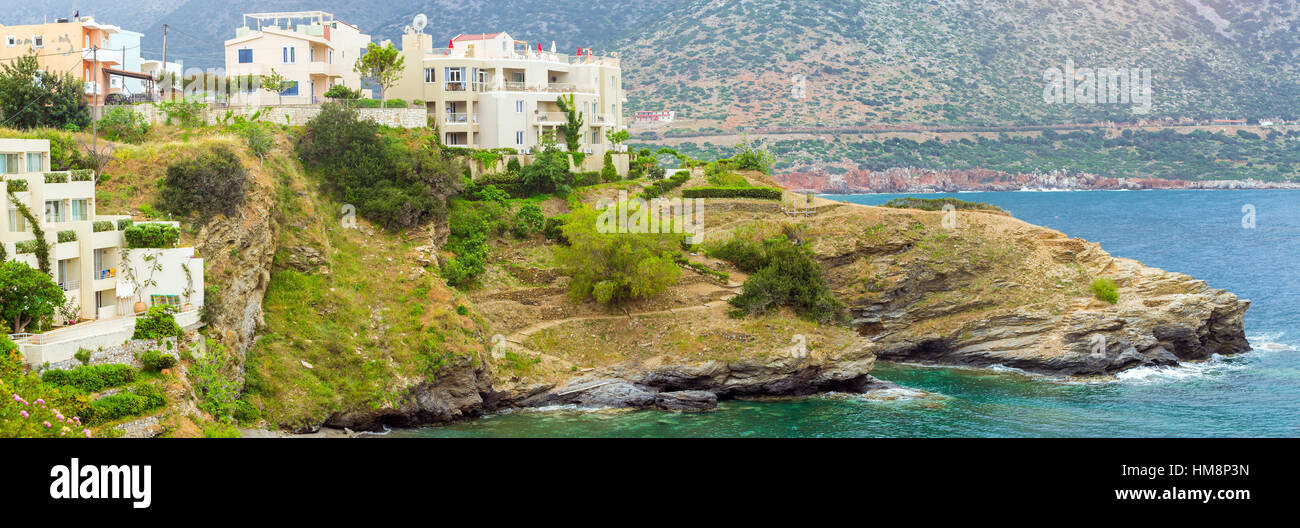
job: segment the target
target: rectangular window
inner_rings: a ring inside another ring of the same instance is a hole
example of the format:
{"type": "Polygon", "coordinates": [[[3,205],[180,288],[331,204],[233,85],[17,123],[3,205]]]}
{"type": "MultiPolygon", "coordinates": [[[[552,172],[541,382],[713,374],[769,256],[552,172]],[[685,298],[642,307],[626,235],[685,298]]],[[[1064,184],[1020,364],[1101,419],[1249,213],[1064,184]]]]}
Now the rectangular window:
{"type": "Polygon", "coordinates": [[[464,78],[465,71],[464,67],[456,68],[447,67],[444,72],[445,90],[450,91],[465,91],[464,78]]]}
{"type": "Polygon", "coordinates": [[[282,47],[282,53],[283,63],[288,64],[292,64],[296,62],[296,47],[282,47]]]}
{"type": "Polygon", "coordinates": [[[15,174],[20,172],[19,154],[5,154],[0,156],[0,171],[7,174],[15,174]]]}
{"type": "Polygon", "coordinates": [[[289,87],[282,92],[281,91],[281,95],[290,96],[295,96],[299,95],[299,86],[298,81],[289,81],[289,87]]]}
{"type": "Polygon", "coordinates": [[[253,49],[238,49],[238,63],[243,64],[253,63],[253,49]]]}
{"type": "Polygon", "coordinates": [[[424,68],[424,83],[436,83],[435,68],[424,68]]]}
{"type": "Polygon", "coordinates": [[[9,208],[9,232],[27,232],[26,219],[17,208],[9,208]]]}
{"type": "Polygon", "coordinates": [[[523,113],[525,110],[525,101],[523,100],[517,100],[516,103],[516,112],[519,113],[523,113]]]}
{"type": "Polygon", "coordinates": [[[65,211],[62,202],[57,200],[45,201],[45,219],[47,223],[61,222],[65,221],[65,211]]]}
{"type": "Polygon", "coordinates": [[[328,50],[328,61],[331,65],[333,62],[333,50],[331,49],[332,50],[328,50]]]}
{"type": "Polygon", "coordinates": [[[79,200],[70,200],[70,210],[69,219],[72,221],[87,221],[89,216],[87,200],[83,199],[79,200]]]}
{"type": "Polygon", "coordinates": [[[33,47],[38,48],[44,48],[44,41],[43,36],[39,35],[33,36],[33,47]]]}
{"type": "Polygon", "coordinates": [[[309,47],[309,62],[315,62],[315,48],[310,46],[309,47]]]}
{"type": "Polygon", "coordinates": [[[15,36],[7,36],[6,39],[6,47],[13,47],[17,45],[17,40],[15,36]]]}
{"type": "Polygon", "coordinates": [[[524,145],[525,131],[516,131],[516,144],[520,146],[524,145]]]}
{"type": "Polygon", "coordinates": [[[38,153],[26,153],[26,172],[32,173],[45,171],[42,161],[42,154],[38,153]]]}

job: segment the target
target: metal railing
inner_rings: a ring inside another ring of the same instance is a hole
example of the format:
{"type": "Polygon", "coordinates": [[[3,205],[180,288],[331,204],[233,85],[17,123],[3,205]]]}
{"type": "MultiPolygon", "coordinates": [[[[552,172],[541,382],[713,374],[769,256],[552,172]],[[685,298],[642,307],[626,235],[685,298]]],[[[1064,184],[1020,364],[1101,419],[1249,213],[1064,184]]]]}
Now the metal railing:
{"type": "Polygon", "coordinates": [[[535,113],[537,122],[542,123],[567,123],[567,115],[562,112],[545,112],[539,111],[535,113]]]}
{"type": "Polygon", "coordinates": [[[468,113],[447,113],[444,122],[451,124],[460,124],[467,123],[468,119],[468,113]]]}
{"type": "Polygon", "coordinates": [[[99,269],[96,274],[96,280],[101,280],[115,277],[115,269],[99,269]]]}
{"type": "Polygon", "coordinates": [[[68,292],[80,289],[80,280],[65,280],[58,285],[64,290],[62,291],[68,292]]]}

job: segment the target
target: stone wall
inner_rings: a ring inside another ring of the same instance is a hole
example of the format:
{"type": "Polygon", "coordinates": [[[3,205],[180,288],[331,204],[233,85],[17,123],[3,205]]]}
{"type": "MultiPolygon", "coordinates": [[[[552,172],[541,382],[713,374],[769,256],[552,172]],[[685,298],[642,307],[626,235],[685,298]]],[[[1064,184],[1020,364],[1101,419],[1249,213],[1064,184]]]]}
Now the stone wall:
{"type": "MultiPolygon", "coordinates": [[[[261,120],[294,126],[300,126],[305,124],[320,112],[320,105],[284,105],[280,106],[235,106],[204,109],[202,117],[206,123],[213,123],[225,118],[228,112],[232,115],[248,117],[261,110],[262,114],[261,120]]],[[[360,118],[370,120],[386,126],[401,128],[422,128],[427,126],[427,110],[418,108],[357,108],[360,118]]],[[[143,115],[148,122],[156,124],[166,122],[167,114],[151,104],[140,104],[131,108],[143,115]]]]}

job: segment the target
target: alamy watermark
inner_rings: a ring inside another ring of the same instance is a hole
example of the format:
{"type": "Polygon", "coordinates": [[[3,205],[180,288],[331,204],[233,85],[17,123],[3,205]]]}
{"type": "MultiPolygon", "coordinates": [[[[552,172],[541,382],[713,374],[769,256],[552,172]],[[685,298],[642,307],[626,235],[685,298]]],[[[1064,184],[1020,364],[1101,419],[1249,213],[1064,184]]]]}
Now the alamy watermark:
{"type": "Polygon", "coordinates": [[[1127,67],[1115,68],[1092,68],[1088,67],[1076,68],[1073,60],[1067,60],[1063,68],[1053,67],[1043,71],[1044,88],[1043,101],[1049,104],[1133,104],[1132,112],[1136,115],[1145,115],[1152,109],[1152,74],[1150,68],[1127,67]]]}
{"type": "Polygon", "coordinates": [[[698,244],[703,242],[703,199],[693,198],[655,198],[649,201],[636,197],[629,198],[627,192],[620,190],[617,199],[601,198],[597,203],[596,208],[601,211],[597,219],[596,231],[602,234],[686,234],[687,244],[698,244]]]}

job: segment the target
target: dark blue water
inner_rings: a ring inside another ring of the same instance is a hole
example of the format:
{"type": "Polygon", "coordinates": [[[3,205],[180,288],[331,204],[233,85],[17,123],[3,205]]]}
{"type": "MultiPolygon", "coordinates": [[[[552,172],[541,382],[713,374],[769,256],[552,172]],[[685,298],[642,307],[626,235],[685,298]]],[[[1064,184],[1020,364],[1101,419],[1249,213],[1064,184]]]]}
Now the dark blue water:
{"type": "MultiPolygon", "coordinates": [[[[1300,436],[1300,312],[1300,191],[1100,191],[1088,192],[963,193],[950,196],[996,204],[1020,219],[1102,244],[1113,255],[1137,259],[1150,266],[1189,274],[1254,302],[1246,318],[1246,332],[1256,350],[1248,354],[1170,369],[1137,369],[1112,382],[1084,384],[1054,381],[1012,372],[878,364],[875,375],[931,394],[884,401],[839,395],[778,402],[725,402],[715,413],[680,415],[657,412],[594,413],[565,410],[500,415],[461,425],[395,432],[399,436],[787,436],[796,437],[1145,436],[1149,437],[1300,436]],[[1254,210],[1254,228],[1243,227],[1246,206],[1254,210]]],[[[827,198],[874,205],[902,195],[848,195],[827,198]]]]}

